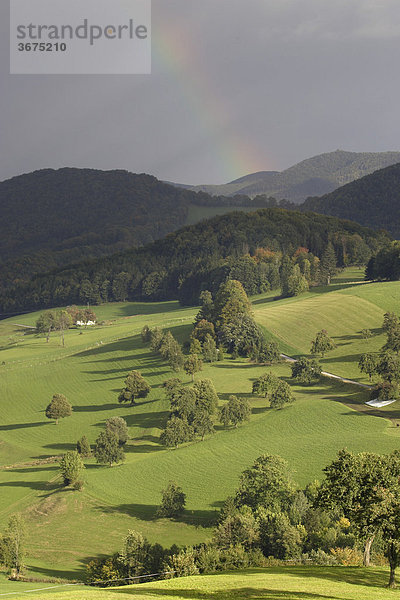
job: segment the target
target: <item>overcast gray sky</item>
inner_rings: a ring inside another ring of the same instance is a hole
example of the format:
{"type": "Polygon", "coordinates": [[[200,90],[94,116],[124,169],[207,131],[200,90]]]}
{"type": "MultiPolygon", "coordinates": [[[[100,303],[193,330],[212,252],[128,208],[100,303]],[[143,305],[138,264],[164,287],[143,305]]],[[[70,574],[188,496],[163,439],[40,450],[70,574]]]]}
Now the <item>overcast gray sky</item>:
{"type": "Polygon", "coordinates": [[[121,168],[136,172],[148,172],[162,179],[190,183],[222,183],[256,170],[280,170],[313,155],[338,149],[357,151],[400,150],[399,100],[400,96],[400,0],[153,0],[153,63],[151,76],[65,76],[9,75],[8,24],[8,0],[0,0],[0,70],[1,84],[0,107],[0,180],[40,168],[70,166],[108,169],[121,168]]]}

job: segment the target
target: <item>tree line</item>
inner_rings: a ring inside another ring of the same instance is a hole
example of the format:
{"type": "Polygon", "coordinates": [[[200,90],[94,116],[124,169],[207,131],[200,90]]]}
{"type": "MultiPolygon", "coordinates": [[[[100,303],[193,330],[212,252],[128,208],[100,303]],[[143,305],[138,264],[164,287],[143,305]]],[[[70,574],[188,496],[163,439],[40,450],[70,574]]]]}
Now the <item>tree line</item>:
{"type": "MultiPolygon", "coordinates": [[[[383,554],[390,565],[389,587],[395,587],[395,573],[400,561],[400,453],[396,451],[388,455],[379,455],[368,452],[355,454],[343,449],[324,470],[323,482],[313,481],[302,490],[295,482],[286,461],[278,456],[264,454],[242,472],[238,486],[233,495],[227,498],[218,516],[209,541],[200,545],[181,548],[174,546],[166,550],[158,545],[151,545],[139,532],[129,531],[124,541],[122,550],[111,557],[91,561],[87,567],[88,581],[102,586],[102,579],[135,577],[144,582],[148,573],[157,573],[160,579],[260,566],[287,560],[302,564],[332,565],[337,564],[370,566],[371,558],[381,564],[383,554]]],[[[162,492],[161,504],[155,517],[180,519],[185,510],[186,494],[176,482],[170,482],[162,492]]]]}
{"type": "MultiPolygon", "coordinates": [[[[97,304],[110,301],[138,300],[149,301],[178,299],[183,305],[196,305],[201,292],[206,289],[215,294],[220,285],[229,278],[239,280],[249,295],[283,287],[283,294],[301,293],[307,280],[309,286],[320,279],[315,258],[321,260],[329,242],[332,246],[336,263],[339,267],[349,264],[366,264],[371,255],[391,241],[385,232],[376,232],[353,223],[330,217],[275,208],[269,208],[250,213],[236,212],[206,220],[196,225],[184,228],[154,243],[97,260],[89,260],[42,275],[36,275],[27,283],[15,283],[11,290],[0,295],[0,311],[8,312],[73,304],[97,304]],[[297,255],[299,249],[305,249],[305,255],[297,255]],[[289,278],[291,282],[286,293],[285,287],[289,278]],[[291,261],[294,271],[290,272],[291,261]]],[[[321,275],[323,279],[329,277],[329,270],[321,275]]]]}

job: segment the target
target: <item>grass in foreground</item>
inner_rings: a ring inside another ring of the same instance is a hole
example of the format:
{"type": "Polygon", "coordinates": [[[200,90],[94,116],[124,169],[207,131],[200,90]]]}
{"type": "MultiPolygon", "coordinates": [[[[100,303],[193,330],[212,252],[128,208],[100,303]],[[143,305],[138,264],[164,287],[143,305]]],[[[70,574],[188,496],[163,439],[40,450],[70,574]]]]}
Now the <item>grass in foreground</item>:
{"type": "MultiPolygon", "coordinates": [[[[384,589],[388,576],[386,569],[349,567],[280,567],[231,572],[215,575],[197,576],[103,590],[89,588],[82,590],[66,588],[62,591],[52,590],[51,597],[55,600],[116,600],[130,597],[136,600],[148,600],[160,598],[167,600],[344,600],[387,600],[400,597],[400,591],[384,589]]],[[[29,598],[38,599],[42,597],[43,592],[30,594],[29,598]]],[[[21,599],[27,595],[14,596],[15,598],[21,599]]]]}

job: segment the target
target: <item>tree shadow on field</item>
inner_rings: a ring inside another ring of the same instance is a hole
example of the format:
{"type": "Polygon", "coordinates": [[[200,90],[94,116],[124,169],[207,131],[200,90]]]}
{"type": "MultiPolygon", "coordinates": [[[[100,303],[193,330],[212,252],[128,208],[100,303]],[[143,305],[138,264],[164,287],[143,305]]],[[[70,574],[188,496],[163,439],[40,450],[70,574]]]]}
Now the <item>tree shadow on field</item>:
{"type": "MultiPolygon", "coordinates": [[[[122,339],[115,342],[106,343],[91,349],[82,351],[75,354],[76,357],[91,357],[100,356],[104,354],[108,354],[114,352],[119,353],[124,352],[131,351],[136,348],[140,348],[140,335],[136,334],[122,339]]],[[[112,359],[106,359],[109,360],[114,360],[112,359]]]]}
{"type": "Polygon", "coordinates": [[[0,431],[5,431],[19,429],[35,427],[37,427],[45,425],[49,425],[52,424],[48,421],[41,421],[43,422],[27,423],[21,423],[5,425],[1,425],[0,427],[0,431]]]}
{"type": "Polygon", "coordinates": [[[54,443],[52,444],[48,444],[43,446],[43,448],[48,448],[52,450],[60,450],[64,452],[74,450],[76,450],[76,443],[54,443]]]}
{"type": "Polygon", "coordinates": [[[329,363],[344,362],[342,363],[357,362],[358,364],[359,356],[360,355],[354,354],[350,355],[343,355],[335,357],[327,356],[326,356],[320,360],[321,365],[324,369],[328,370],[329,366],[329,363]]]}
{"type": "MultiPolygon", "coordinates": [[[[313,567],[313,575],[332,581],[337,581],[339,584],[344,582],[349,584],[383,588],[387,585],[389,570],[385,571],[376,571],[370,568],[362,567],[320,567],[313,567]]],[[[304,566],[298,566],[294,567],[285,567],[284,572],[293,576],[303,578],[310,577],[310,567],[304,566]]],[[[268,572],[275,573],[282,573],[282,569],[272,567],[268,572]]]]}
{"type": "MultiPolygon", "coordinates": [[[[28,573],[30,571],[36,574],[37,573],[49,578],[54,578],[58,579],[61,577],[66,579],[70,579],[74,580],[79,579],[83,579],[84,572],[83,568],[79,570],[74,571],[57,569],[51,569],[27,564],[28,573]]],[[[50,594],[48,597],[50,598],[50,594]]]]}
{"type": "MultiPolygon", "coordinates": [[[[228,598],[236,598],[239,600],[323,600],[328,597],[318,593],[289,591],[289,592],[272,589],[248,587],[236,588],[224,588],[220,590],[213,590],[211,595],[209,591],[202,591],[197,589],[165,588],[153,588],[147,587],[146,592],[151,598],[167,596],[170,598],[177,597],[187,600],[208,600],[212,597],[213,600],[225,600],[228,598]]],[[[142,591],[130,588],[125,590],[122,586],[121,588],[113,590],[114,593],[129,594],[133,597],[136,595],[142,596],[142,591]]],[[[338,597],[329,595],[329,600],[342,600],[342,597],[338,597]]]]}
{"type": "Polygon", "coordinates": [[[121,405],[117,403],[107,403],[109,404],[93,405],[86,405],[82,406],[82,405],[73,406],[73,412],[88,412],[107,411],[120,407],[121,405]]]}
{"type": "MultiPolygon", "coordinates": [[[[95,510],[104,514],[124,514],[145,521],[158,521],[168,523],[181,523],[192,526],[209,528],[214,526],[218,517],[218,510],[185,510],[182,515],[174,518],[157,517],[157,513],[159,506],[157,505],[137,504],[133,503],[131,504],[123,504],[111,506],[98,504],[100,505],[95,506],[95,510]]],[[[160,491],[160,500],[161,498],[161,489],[160,491]]]]}

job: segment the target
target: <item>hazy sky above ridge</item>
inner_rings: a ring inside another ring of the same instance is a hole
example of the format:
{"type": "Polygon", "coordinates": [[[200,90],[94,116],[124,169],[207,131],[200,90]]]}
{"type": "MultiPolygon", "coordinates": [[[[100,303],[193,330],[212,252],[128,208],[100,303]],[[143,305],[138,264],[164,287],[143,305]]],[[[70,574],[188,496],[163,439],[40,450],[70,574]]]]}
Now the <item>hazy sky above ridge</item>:
{"type": "Polygon", "coordinates": [[[400,0],[152,0],[152,75],[90,76],[9,75],[9,12],[7,0],[0,0],[0,180],[41,168],[69,166],[109,169],[117,168],[150,173],[162,179],[187,183],[223,183],[257,170],[281,170],[310,156],[338,149],[357,151],[400,150],[399,98],[400,94],[400,0]]]}

